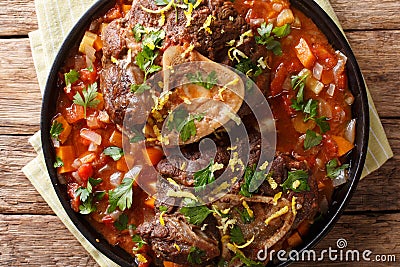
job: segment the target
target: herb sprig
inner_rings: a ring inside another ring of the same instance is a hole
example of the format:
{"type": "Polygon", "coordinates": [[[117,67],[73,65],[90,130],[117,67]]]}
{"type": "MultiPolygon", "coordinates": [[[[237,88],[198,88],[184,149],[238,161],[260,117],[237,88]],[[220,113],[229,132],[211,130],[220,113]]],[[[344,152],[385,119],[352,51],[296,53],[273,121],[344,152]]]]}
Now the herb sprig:
{"type": "Polygon", "coordinates": [[[99,179],[89,178],[86,187],[79,187],[75,192],[75,197],[79,196],[80,200],[82,203],[79,207],[80,213],[83,214],[89,214],[92,212],[96,211],[96,207],[93,203],[93,199],[95,195],[93,192],[93,188],[101,183],[102,183],[102,179],[98,178],[99,179]]]}
{"type": "Polygon", "coordinates": [[[208,74],[206,78],[204,78],[201,71],[198,71],[194,73],[188,73],[186,76],[187,79],[193,84],[195,84],[204,87],[204,88],[209,90],[213,88],[214,86],[218,84],[218,80],[216,71],[213,70],[208,74]]]}
{"type": "Polygon", "coordinates": [[[116,188],[109,191],[109,207],[107,211],[109,213],[115,211],[117,207],[122,211],[126,209],[128,209],[132,206],[132,202],[133,194],[132,188],[134,180],[133,178],[124,178],[121,184],[117,187],[116,188]]]}
{"type": "Polygon", "coordinates": [[[97,106],[100,102],[99,98],[98,100],[97,98],[98,94],[97,89],[97,84],[95,81],[95,83],[88,85],[87,89],[83,89],[82,94],[82,96],[78,91],[74,96],[73,104],[74,103],[84,107],[84,118],[86,119],[87,108],[89,107],[93,107],[97,106]]]}
{"type": "Polygon", "coordinates": [[[276,39],[285,37],[290,34],[290,25],[286,24],[282,26],[274,28],[272,23],[266,24],[265,22],[256,30],[259,34],[259,36],[255,36],[256,43],[259,44],[264,45],[267,49],[272,51],[275,55],[280,56],[282,55],[282,50],[280,42],[276,39]]]}
{"type": "Polygon", "coordinates": [[[50,132],[51,137],[57,140],[61,140],[59,139],[59,135],[63,132],[64,128],[63,129],[63,124],[59,122],[56,120],[54,120],[51,127],[50,132]]]}

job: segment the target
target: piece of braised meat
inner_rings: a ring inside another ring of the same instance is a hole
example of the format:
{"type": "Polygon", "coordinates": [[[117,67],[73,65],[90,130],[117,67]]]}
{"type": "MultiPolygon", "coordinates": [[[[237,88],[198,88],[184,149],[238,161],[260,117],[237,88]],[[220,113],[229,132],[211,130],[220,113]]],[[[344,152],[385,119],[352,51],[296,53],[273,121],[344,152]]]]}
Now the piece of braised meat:
{"type": "MultiPolygon", "coordinates": [[[[198,266],[192,262],[188,262],[188,256],[193,248],[200,252],[198,255],[202,267],[208,262],[216,257],[220,256],[219,241],[220,237],[215,227],[208,227],[204,230],[197,226],[189,224],[183,215],[178,212],[177,213],[163,215],[164,225],[160,224],[160,213],[156,214],[153,220],[144,223],[138,226],[137,230],[139,235],[150,245],[157,258],[163,260],[170,261],[188,266],[198,266]]],[[[211,221],[209,225],[216,225],[215,221],[211,221]]],[[[209,216],[208,220],[213,220],[212,216],[209,216]]]]}

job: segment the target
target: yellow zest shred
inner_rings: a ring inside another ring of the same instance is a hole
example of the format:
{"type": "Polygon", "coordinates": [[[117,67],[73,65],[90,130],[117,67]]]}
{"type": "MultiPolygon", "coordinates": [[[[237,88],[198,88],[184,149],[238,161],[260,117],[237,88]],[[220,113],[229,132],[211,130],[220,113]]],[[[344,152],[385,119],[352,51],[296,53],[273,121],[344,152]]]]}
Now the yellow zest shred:
{"type": "Polygon", "coordinates": [[[297,197],[293,196],[292,199],[292,205],[291,209],[292,207],[292,212],[295,217],[297,214],[296,203],[297,197]]]}
{"type": "Polygon", "coordinates": [[[229,16],[228,20],[229,18],[229,21],[234,21],[234,17],[233,16],[229,16]]]}
{"type": "Polygon", "coordinates": [[[232,158],[230,158],[228,165],[229,166],[231,167],[231,171],[233,172],[235,171],[235,167],[236,165],[240,165],[243,170],[245,168],[243,163],[242,160],[238,158],[238,152],[233,152],[232,158]]]}
{"type": "Polygon", "coordinates": [[[234,45],[236,41],[233,39],[226,43],[228,46],[233,46],[234,45]]]}
{"type": "Polygon", "coordinates": [[[229,235],[223,235],[221,238],[221,243],[227,243],[229,241],[230,237],[229,235]]]}
{"type": "Polygon", "coordinates": [[[228,249],[235,253],[240,252],[241,254],[241,251],[234,245],[230,243],[228,243],[227,246],[228,249]]]}
{"type": "Polygon", "coordinates": [[[301,184],[299,180],[295,180],[292,185],[293,188],[296,189],[301,185],[299,184],[301,184]]]}
{"type": "Polygon", "coordinates": [[[221,223],[222,225],[221,226],[217,226],[218,229],[222,230],[223,234],[226,234],[227,231],[229,226],[231,226],[231,229],[236,223],[236,219],[229,219],[229,217],[224,217],[226,218],[222,218],[221,223]]]}
{"type": "Polygon", "coordinates": [[[198,200],[196,196],[193,194],[189,192],[183,191],[177,191],[177,192],[172,190],[168,190],[167,192],[167,196],[169,197],[184,198],[189,198],[197,201],[198,200]]]}
{"type": "Polygon", "coordinates": [[[146,142],[153,142],[157,140],[157,138],[146,138],[146,142]]]}
{"type": "Polygon", "coordinates": [[[118,64],[119,60],[118,62],[118,58],[117,60],[114,56],[111,56],[111,62],[115,64],[118,64]]]}
{"type": "Polygon", "coordinates": [[[156,10],[152,10],[147,8],[142,5],[141,6],[142,10],[143,10],[149,13],[154,14],[161,14],[167,11],[171,8],[175,1],[176,0],[171,0],[166,6],[160,9],[156,10]]]}
{"type": "Polygon", "coordinates": [[[234,243],[234,247],[235,246],[240,249],[244,248],[248,246],[253,242],[255,237],[254,238],[254,234],[251,239],[246,242],[246,243],[242,245],[238,245],[234,243]]]}
{"type": "Polygon", "coordinates": [[[186,57],[186,55],[193,51],[194,47],[193,43],[192,45],[191,43],[189,46],[181,55],[182,58],[186,57]]]}
{"type": "Polygon", "coordinates": [[[268,218],[265,220],[265,224],[268,225],[272,220],[277,218],[287,213],[289,210],[288,206],[286,206],[282,208],[278,211],[273,214],[268,218]]]}
{"type": "Polygon", "coordinates": [[[141,254],[136,254],[136,256],[137,260],[141,263],[147,263],[147,261],[146,257],[141,254]]]}
{"type": "Polygon", "coordinates": [[[165,222],[163,218],[163,216],[165,213],[165,211],[162,211],[160,214],[159,220],[161,225],[164,226],[165,226],[165,222]]]}
{"type": "Polygon", "coordinates": [[[249,30],[240,35],[240,37],[239,41],[236,46],[238,47],[239,46],[243,44],[244,42],[245,37],[252,37],[253,35],[252,30],[249,30]]]}
{"type": "Polygon", "coordinates": [[[227,150],[229,151],[233,151],[237,149],[238,147],[239,146],[235,146],[231,147],[228,147],[227,150]]]}
{"type": "Polygon", "coordinates": [[[166,17],[165,18],[165,14],[166,13],[162,12],[159,14],[161,15],[159,20],[158,23],[159,21],[159,25],[160,27],[164,26],[166,17]]]}
{"type": "Polygon", "coordinates": [[[167,178],[167,181],[173,185],[179,188],[179,184],[175,183],[177,182],[171,178],[167,178]]]}
{"type": "Polygon", "coordinates": [[[212,172],[212,173],[216,171],[220,170],[224,168],[224,165],[220,163],[216,163],[218,162],[214,163],[214,164],[210,166],[210,172],[212,172]]]}
{"type": "Polygon", "coordinates": [[[187,162],[185,160],[180,167],[180,170],[185,171],[187,166],[187,162]]]}
{"type": "Polygon", "coordinates": [[[266,68],[270,69],[272,68],[268,65],[266,59],[265,61],[263,57],[261,57],[256,61],[260,64],[257,65],[259,66],[263,69],[267,69],[266,68]]]}
{"type": "Polygon", "coordinates": [[[274,196],[273,200],[273,204],[274,206],[277,205],[278,200],[281,198],[282,194],[282,192],[278,192],[280,193],[276,193],[274,196]]]}
{"type": "Polygon", "coordinates": [[[269,164],[269,163],[270,162],[266,161],[258,168],[263,171],[266,170],[266,169],[269,164]]]}
{"type": "Polygon", "coordinates": [[[193,7],[195,10],[202,2],[202,0],[197,0],[193,7]]]}
{"type": "Polygon", "coordinates": [[[246,59],[249,57],[246,55],[241,51],[235,47],[233,47],[228,50],[228,56],[232,62],[235,58],[237,61],[238,62],[240,62],[240,60],[238,56],[239,56],[246,59]]]}
{"type": "Polygon", "coordinates": [[[181,250],[180,246],[175,243],[173,245],[177,250],[179,253],[181,250]]]}
{"type": "Polygon", "coordinates": [[[192,19],[193,21],[192,14],[194,7],[192,3],[189,3],[188,6],[188,10],[183,12],[185,16],[187,21],[185,27],[189,27],[191,24],[192,19]]]}
{"type": "Polygon", "coordinates": [[[160,131],[157,125],[154,125],[153,128],[154,133],[156,136],[158,141],[162,142],[162,136],[160,131]]]}
{"type": "Polygon", "coordinates": [[[243,206],[246,210],[249,215],[249,216],[253,218],[254,217],[254,213],[250,208],[246,201],[244,199],[242,203],[243,206]]]}
{"type": "Polygon", "coordinates": [[[203,22],[203,26],[199,29],[199,31],[203,29],[207,32],[207,33],[212,34],[212,30],[210,29],[210,25],[211,25],[213,18],[214,20],[217,18],[213,17],[215,16],[209,15],[206,19],[204,23],[203,22]]]}
{"type": "Polygon", "coordinates": [[[273,176],[268,175],[267,178],[267,180],[272,189],[275,190],[278,186],[278,184],[276,182],[272,177],[273,176]]]}
{"type": "Polygon", "coordinates": [[[163,119],[162,115],[159,111],[155,110],[151,112],[153,113],[152,114],[154,118],[155,118],[157,122],[162,122],[163,120],[163,119]]]}

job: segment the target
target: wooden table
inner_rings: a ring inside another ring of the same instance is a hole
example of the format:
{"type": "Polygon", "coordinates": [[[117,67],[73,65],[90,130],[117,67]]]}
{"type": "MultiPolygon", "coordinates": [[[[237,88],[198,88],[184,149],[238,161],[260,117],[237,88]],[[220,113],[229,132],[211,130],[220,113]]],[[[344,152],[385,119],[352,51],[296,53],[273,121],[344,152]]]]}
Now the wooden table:
{"type": "MultiPolygon", "coordinates": [[[[34,152],[27,139],[39,129],[39,120],[41,97],[37,82],[27,33],[38,28],[33,0],[1,0],[0,5],[0,237],[0,266],[96,266],[95,262],[55,215],[21,171],[22,167],[36,156],[34,152]]],[[[321,249],[336,248],[337,238],[347,239],[349,249],[370,250],[377,254],[394,254],[400,262],[400,194],[400,133],[399,129],[400,119],[400,73],[399,69],[400,33],[400,0],[366,0],[362,1],[342,0],[331,0],[332,4],[346,32],[368,84],[396,157],[361,182],[350,204],[338,223],[326,238],[317,247],[321,249]]],[[[361,263],[350,263],[346,266],[359,266],[361,263]]],[[[332,265],[344,266],[344,263],[337,262],[332,265]]],[[[390,266],[382,263],[377,266],[390,266]]]]}

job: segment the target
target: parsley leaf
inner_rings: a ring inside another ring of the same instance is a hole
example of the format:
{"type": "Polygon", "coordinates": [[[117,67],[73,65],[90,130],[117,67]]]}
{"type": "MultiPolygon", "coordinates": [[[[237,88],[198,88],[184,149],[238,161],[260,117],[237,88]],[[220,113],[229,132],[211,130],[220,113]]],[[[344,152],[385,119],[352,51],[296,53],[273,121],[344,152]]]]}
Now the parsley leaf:
{"type": "Polygon", "coordinates": [[[311,130],[307,130],[304,142],[304,149],[307,150],[311,148],[320,144],[322,140],[322,136],[311,130]]]}
{"type": "Polygon", "coordinates": [[[61,158],[60,157],[56,157],[56,160],[53,165],[55,169],[56,168],[64,166],[64,164],[61,158]]]}
{"type": "Polygon", "coordinates": [[[145,81],[146,81],[149,74],[156,72],[162,69],[161,66],[155,65],[154,66],[154,62],[158,55],[158,52],[155,52],[147,46],[144,46],[142,51],[138,53],[136,57],[135,56],[137,66],[145,73],[144,80],[145,81]]]}
{"type": "Polygon", "coordinates": [[[240,227],[236,225],[234,225],[232,229],[230,231],[230,238],[231,242],[232,242],[238,245],[244,244],[246,242],[243,235],[242,231],[240,227]]]}
{"type": "Polygon", "coordinates": [[[243,223],[248,224],[252,222],[253,220],[254,222],[254,217],[251,217],[246,209],[243,209],[243,211],[241,211],[237,208],[235,206],[235,209],[239,214],[243,223]]]}
{"type": "Polygon", "coordinates": [[[118,206],[121,211],[125,211],[123,210],[128,209],[132,206],[132,196],[133,194],[132,187],[134,180],[133,178],[124,178],[121,184],[116,188],[109,191],[109,205],[110,205],[107,211],[109,213],[110,213],[116,210],[117,206],[118,206]]]}
{"type": "Polygon", "coordinates": [[[132,241],[135,242],[137,247],[135,248],[134,249],[134,250],[138,250],[142,248],[144,244],[148,244],[141,238],[141,236],[137,234],[132,236],[132,241]]]}
{"type": "Polygon", "coordinates": [[[159,205],[159,210],[162,212],[166,212],[168,209],[168,207],[166,206],[161,205],[160,207],[159,205]]]}
{"type": "Polygon", "coordinates": [[[128,216],[125,214],[121,214],[118,219],[118,220],[114,222],[114,224],[115,228],[121,231],[125,230],[126,228],[127,230],[128,224],[128,216]]]}
{"type": "Polygon", "coordinates": [[[200,264],[202,263],[202,259],[201,258],[205,256],[205,252],[202,250],[196,247],[191,247],[189,251],[189,253],[187,257],[187,261],[192,264],[200,264]]]}
{"type": "Polygon", "coordinates": [[[114,161],[118,161],[124,154],[123,150],[120,148],[115,146],[111,146],[104,149],[103,153],[106,155],[111,157],[114,161]]]}
{"type": "Polygon", "coordinates": [[[275,37],[280,38],[282,38],[286,36],[290,33],[290,26],[288,27],[289,26],[275,27],[273,30],[273,25],[274,24],[270,23],[268,25],[264,22],[257,30],[260,36],[255,36],[256,43],[259,44],[264,45],[267,49],[272,51],[275,55],[280,56],[282,55],[282,51],[280,42],[275,39],[275,37]]]}
{"type": "Polygon", "coordinates": [[[273,34],[279,38],[281,38],[285,37],[289,35],[291,31],[290,26],[290,24],[286,24],[284,25],[279,27],[275,27],[272,31],[273,34]]]}
{"type": "Polygon", "coordinates": [[[74,94],[74,98],[73,102],[76,104],[84,107],[84,117],[86,120],[86,113],[87,107],[93,107],[97,106],[100,102],[99,98],[98,100],[97,98],[98,94],[97,89],[97,84],[96,82],[88,86],[87,90],[83,89],[82,93],[83,95],[83,99],[80,93],[78,91],[75,96],[74,94]]]}
{"type": "Polygon", "coordinates": [[[248,58],[242,58],[238,64],[236,65],[235,66],[236,69],[244,74],[249,77],[253,79],[258,76],[262,73],[262,69],[250,59],[248,58]]]}
{"type": "Polygon", "coordinates": [[[89,196],[88,200],[82,203],[79,207],[80,213],[85,215],[90,213],[96,211],[96,207],[93,203],[92,200],[92,196],[89,196]]]}
{"type": "Polygon", "coordinates": [[[334,179],[341,175],[344,170],[348,168],[349,168],[349,164],[344,164],[339,167],[338,168],[338,163],[337,159],[331,159],[326,165],[327,177],[334,179]]]}
{"type": "Polygon", "coordinates": [[[195,206],[191,207],[183,207],[180,209],[180,213],[184,215],[187,219],[189,223],[196,225],[201,225],[203,222],[208,216],[208,215],[212,213],[212,210],[209,209],[205,206],[195,206]]]}
{"type": "Polygon", "coordinates": [[[186,110],[182,109],[176,109],[170,116],[170,118],[167,125],[168,130],[176,129],[180,134],[180,139],[184,142],[185,142],[191,138],[191,137],[196,135],[197,131],[196,126],[194,122],[194,120],[201,121],[204,117],[205,116],[201,114],[197,114],[193,115],[192,114],[188,114],[186,110]]]}
{"type": "Polygon", "coordinates": [[[211,182],[215,181],[214,171],[215,171],[213,167],[214,165],[214,161],[212,158],[208,166],[203,169],[196,172],[195,172],[193,176],[194,178],[195,191],[201,189],[208,184],[213,183],[211,182]]]}
{"type": "Polygon", "coordinates": [[[140,42],[144,33],[146,33],[146,30],[143,25],[139,24],[137,24],[133,27],[132,32],[136,42],[140,42]]]}
{"type": "Polygon", "coordinates": [[[330,130],[330,126],[328,121],[326,117],[322,116],[324,117],[316,118],[314,120],[319,127],[322,134],[323,133],[324,133],[330,130]]]}
{"type": "Polygon", "coordinates": [[[209,90],[213,88],[214,86],[218,84],[218,81],[216,71],[213,70],[206,78],[203,78],[202,74],[199,70],[195,73],[188,73],[186,76],[187,79],[193,84],[199,85],[209,90]]]}
{"type": "Polygon", "coordinates": [[[79,73],[75,70],[73,69],[71,70],[67,73],[64,74],[65,81],[67,88],[70,88],[72,84],[78,80],[79,78],[79,73]]]}
{"type": "Polygon", "coordinates": [[[303,110],[304,100],[304,93],[305,81],[308,76],[307,72],[306,74],[302,75],[292,76],[291,79],[291,85],[293,89],[294,90],[299,89],[297,94],[296,99],[292,100],[292,108],[298,111],[299,111],[303,110]]]}
{"type": "Polygon", "coordinates": [[[302,170],[297,170],[295,171],[289,171],[288,173],[288,177],[282,185],[281,185],[284,191],[291,190],[295,192],[310,191],[310,188],[308,184],[308,174],[306,171],[302,170]]]}
{"type": "Polygon", "coordinates": [[[259,171],[255,171],[255,165],[251,167],[249,166],[246,167],[244,175],[244,182],[241,186],[240,194],[246,197],[251,197],[253,192],[255,192],[257,189],[255,185],[259,183],[257,182],[265,178],[264,173],[265,172],[259,171]]]}
{"type": "Polygon", "coordinates": [[[102,181],[102,179],[98,178],[99,179],[89,178],[86,188],[82,187],[78,188],[75,192],[75,197],[79,197],[82,203],[79,207],[81,215],[82,214],[89,214],[94,211],[97,209],[93,203],[93,196],[94,198],[93,191],[93,187],[99,185],[102,181]]]}
{"type": "Polygon", "coordinates": [[[306,122],[311,119],[315,119],[315,118],[318,114],[317,107],[318,109],[318,102],[317,100],[309,99],[304,108],[303,112],[305,113],[304,122],[306,122]]]}
{"type": "Polygon", "coordinates": [[[51,127],[50,132],[51,137],[57,140],[61,140],[59,138],[59,136],[62,132],[64,130],[63,126],[64,125],[56,120],[54,120],[51,127]]]}
{"type": "Polygon", "coordinates": [[[160,46],[162,42],[166,35],[165,31],[161,29],[160,30],[154,31],[149,32],[144,38],[143,41],[143,48],[147,47],[152,50],[153,50],[156,48],[160,48],[160,46]]]}

